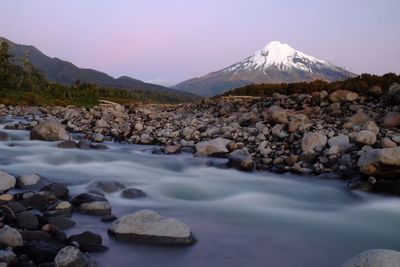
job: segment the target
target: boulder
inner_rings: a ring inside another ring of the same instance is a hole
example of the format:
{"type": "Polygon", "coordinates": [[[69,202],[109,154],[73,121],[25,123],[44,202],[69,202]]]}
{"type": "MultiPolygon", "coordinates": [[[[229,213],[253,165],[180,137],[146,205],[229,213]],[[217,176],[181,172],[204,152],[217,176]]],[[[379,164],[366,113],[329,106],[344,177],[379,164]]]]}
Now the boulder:
{"type": "Polygon", "coordinates": [[[54,193],[58,199],[59,198],[62,199],[67,197],[69,193],[69,190],[66,184],[60,183],[53,183],[43,187],[40,191],[45,191],[54,193]]]}
{"type": "Polygon", "coordinates": [[[377,138],[375,133],[369,130],[363,130],[359,132],[358,131],[356,138],[357,143],[364,145],[372,145],[376,143],[377,138]]]}
{"type": "Polygon", "coordinates": [[[357,93],[349,91],[350,90],[337,90],[335,91],[329,95],[329,98],[331,102],[352,102],[358,99],[359,97],[359,95],[357,93]]]}
{"type": "Polygon", "coordinates": [[[398,267],[400,262],[400,252],[392,250],[382,249],[372,249],[370,250],[364,251],[358,254],[348,261],[341,266],[343,267],[398,267]]]}
{"type": "Polygon", "coordinates": [[[7,173],[0,171],[0,193],[4,193],[4,192],[9,190],[15,187],[16,183],[16,178],[13,176],[7,173]]]}
{"type": "Polygon", "coordinates": [[[400,177],[400,146],[395,148],[372,149],[363,153],[360,157],[357,164],[361,172],[367,175],[387,176],[395,178],[396,177],[400,177]]]}
{"type": "Polygon", "coordinates": [[[274,105],[276,106],[271,106],[267,111],[269,116],[269,120],[274,123],[283,124],[287,122],[288,120],[288,116],[287,111],[278,106],[274,105]]]}
{"type": "Polygon", "coordinates": [[[383,123],[385,127],[390,128],[394,128],[400,126],[400,113],[398,112],[390,112],[384,117],[384,121],[383,123]]]}
{"type": "Polygon", "coordinates": [[[54,141],[58,141],[69,140],[69,137],[63,125],[59,123],[59,122],[55,120],[48,119],[41,122],[31,130],[30,136],[32,140],[54,141]]]}
{"type": "Polygon", "coordinates": [[[113,222],[108,231],[111,234],[118,238],[141,241],[159,244],[164,244],[185,245],[193,243],[194,239],[188,226],[185,224],[175,219],[161,216],[155,212],[150,210],[142,210],[123,217],[113,222]]]}
{"type": "Polygon", "coordinates": [[[78,234],[70,236],[68,239],[69,242],[76,242],[79,244],[79,248],[84,252],[101,252],[107,249],[106,247],[102,246],[102,237],[98,234],[89,231],[85,231],[85,232],[78,234]]]}
{"type": "Polygon", "coordinates": [[[324,148],[327,143],[327,137],[323,132],[319,131],[317,132],[311,132],[304,135],[302,139],[301,146],[303,153],[308,154],[313,154],[318,151],[320,151],[324,148]]]}
{"type": "Polygon", "coordinates": [[[0,244],[1,246],[18,247],[23,246],[23,241],[21,233],[18,230],[7,225],[4,225],[0,230],[0,244]]]}
{"type": "Polygon", "coordinates": [[[213,140],[199,142],[195,145],[196,151],[196,155],[199,156],[211,156],[215,154],[228,153],[227,145],[231,142],[230,140],[222,138],[211,139],[213,140]]]}
{"type": "Polygon", "coordinates": [[[87,256],[82,253],[78,248],[71,246],[67,246],[58,252],[56,256],[54,261],[55,265],[55,267],[87,267],[89,263],[87,256]]]}
{"type": "Polygon", "coordinates": [[[247,149],[237,149],[229,154],[228,157],[229,160],[228,165],[237,169],[246,171],[250,171],[253,169],[254,165],[253,158],[251,154],[249,153],[247,149]]]}
{"type": "Polygon", "coordinates": [[[68,141],[64,141],[57,144],[57,146],[58,148],[69,149],[77,148],[77,143],[75,141],[71,140],[66,140],[68,141]]]}
{"type": "Polygon", "coordinates": [[[20,228],[30,230],[34,230],[38,228],[39,226],[39,220],[38,218],[33,212],[29,211],[26,211],[19,213],[16,215],[16,219],[17,223],[20,228]]]}

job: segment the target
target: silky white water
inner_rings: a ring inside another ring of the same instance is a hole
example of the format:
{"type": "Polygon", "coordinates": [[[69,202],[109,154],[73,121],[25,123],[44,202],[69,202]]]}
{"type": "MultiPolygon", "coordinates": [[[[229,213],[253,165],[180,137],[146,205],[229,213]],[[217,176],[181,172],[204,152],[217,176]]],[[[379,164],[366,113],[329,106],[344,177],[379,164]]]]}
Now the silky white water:
{"type": "Polygon", "coordinates": [[[198,242],[189,247],[161,247],[118,241],[108,237],[106,232],[108,224],[101,223],[99,217],[75,214],[73,218],[78,225],[67,233],[76,233],[88,230],[100,233],[105,243],[110,249],[105,253],[90,255],[101,266],[268,266],[295,266],[320,267],[339,266],[358,252],[372,248],[400,249],[400,235],[398,229],[400,222],[400,199],[392,197],[375,195],[347,190],[344,182],[324,180],[312,177],[302,177],[291,175],[278,175],[265,172],[246,173],[224,168],[225,159],[193,158],[191,154],[172,156],[152,154],[149,146],[108,143],[110,150],[95,150],[61,149],[56,147],[57,142],[30,141],[28,131],[12,131],[1,129],[0,130],[11,135],[13,140],[0,143],[0,170],[16,175],[36,173],[55,181],[69,183],[72,195],[85,191],[90,183],[97,180],[115,180],[123,183],[128,187],[134,187],[145,191],[149,197],[141,199],[122,199],[118,193],[106,195],[113,206],[113,214],[120,216],[146,208],[182,221],[189,225],[198,242]]]}

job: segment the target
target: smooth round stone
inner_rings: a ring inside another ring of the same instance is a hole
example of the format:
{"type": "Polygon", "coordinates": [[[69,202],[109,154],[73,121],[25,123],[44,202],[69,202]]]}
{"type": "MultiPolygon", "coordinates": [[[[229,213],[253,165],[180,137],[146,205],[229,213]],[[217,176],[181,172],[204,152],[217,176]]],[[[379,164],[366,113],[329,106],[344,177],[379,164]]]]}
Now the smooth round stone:
{"type": "Polygon", "coordinates": [[[4,225],[3,228],[0,229],[0,245],[12,247],[18,247],[23,246],[23,241],[22,236],[18,230],[14,228],[9,227],[8,225],[4,225]]]}
{"type": "Polygon", "coordinates": [[[86,255],[83,254],[80,250],[75,247],[71,246],[68,246],[59,251],[55,258],[54,263],[55,261],[55,267],[87,267],[89,261],[86,255]]]}

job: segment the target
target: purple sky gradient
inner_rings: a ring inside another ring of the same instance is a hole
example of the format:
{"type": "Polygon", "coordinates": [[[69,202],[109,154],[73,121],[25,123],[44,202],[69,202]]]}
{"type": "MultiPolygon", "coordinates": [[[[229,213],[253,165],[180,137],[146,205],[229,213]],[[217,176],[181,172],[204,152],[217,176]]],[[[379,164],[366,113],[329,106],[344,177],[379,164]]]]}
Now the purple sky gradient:
{"type": "Polygon", "coordinates": [[[18,43],[31,44],[50,56],[68,60],[80,67],[93,68],[106,72],[114,76],[128,75],[143,80],[161,80],[174,83],[220,69],[243,59],[273,40],[284,42],[301,51],[332,62],[356,73],[366,72],[380,74],[388,72],[400,73],[400,0],[337,0],[333,1],[309,0],[282,0],[278,1],[262,0],[74,0],[0,0],[0,35],[18,43]]]}

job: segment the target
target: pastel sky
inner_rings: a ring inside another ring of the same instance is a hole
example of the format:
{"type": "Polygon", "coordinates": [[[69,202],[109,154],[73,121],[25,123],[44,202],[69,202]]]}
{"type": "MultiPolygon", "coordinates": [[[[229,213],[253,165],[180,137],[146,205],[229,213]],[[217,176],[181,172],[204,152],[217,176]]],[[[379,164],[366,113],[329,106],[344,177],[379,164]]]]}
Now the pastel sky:
{"type": "Polygon", "coordinates": [[[33,45],[49,56],[68,60],[81,67],[98,69],[116,77],[123,75],[128,75],[146,81],[164,81],[168,83],[174,83],[220,69],[243,59],[273,40],[284,42],[301,51],[332,62],[356,73],[366,72],[380,74],[388,72],[400,73],[400,0],[205,0],[4,0],[0,0],[0,35],[10,39],[14,42],[33,45]]]}

